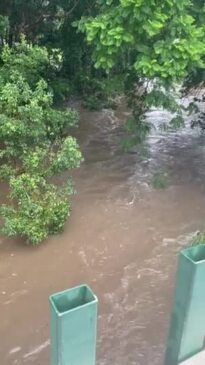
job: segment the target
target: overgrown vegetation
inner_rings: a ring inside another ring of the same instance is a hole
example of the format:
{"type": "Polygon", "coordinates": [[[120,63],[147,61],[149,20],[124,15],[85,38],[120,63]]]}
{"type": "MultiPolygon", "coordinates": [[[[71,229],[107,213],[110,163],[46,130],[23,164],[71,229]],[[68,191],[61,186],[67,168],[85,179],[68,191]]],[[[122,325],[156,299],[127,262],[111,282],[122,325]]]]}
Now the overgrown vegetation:
{"type": "Polygon", "coordinates": [[[89,44],[93,47],[93,59],[97,68],[102,68],[109,72],[119,65],[119,60],[123,60],[123,69],[126,76],[125,81],[127,95],[129,104],[132,108],[133,114],[126,127],[130,133],[130,144],[139,143],[149,132],[151,127],[146,120],[146,111],[153,106],[161,107],[171,111],[174,116],[170,122],[172,127],[178,127],[183,125],[183,108],[174,96],[176,92],[175,88],[177,84],[182,83],[189,88],[195,83],[197,87],[204,81],[205,51],[204,37],[205,33],[205,3],[200,0],[184,0],[180,1],[172,0],[158,1],[126,0],[111,0],[103,1],[99,0],[99,14],[94,17],[82,17],[78,25],[79,30],[85,33],[89,44]]]}
{"type": "MultiPolygon", "coordinates": [[[[9,192],[5,204],[0,208],[4,224],[3,232],[10,236],[21,235],[34,244],[38,244],[49,235],[61,231],[70,212],[68,197],[73,191],[71,180],[61,186],[55,184],[56,175],[79,166],[82,157],[75,139],[70,136],[71,129],[77,125],[78,118],[76,112],[62,106],[68,97],[74,94],[80,95],[84,105],[93,111],[105,107],[115,107],[115,96],[124,91],[129,106],[132,110],[132,115],[125,125],[126,135],[124,146],[126,150],[145,139],[152,126],[146,119],[146,113],[152,106],[169,110],[174,115],[167,128],[176,128],[184,124],[183,117],[185,109],[181,106],[180,97],[194,90],[195,98],[186,111],[195,115],[191,125],[205,129],[205,114],[200,111],[200,105],[205,99],[203,90],[205,79],[205,5],[203,0],[166,0],[162,1],[124,0],[34,0],[12,0],[0,2],[0,169],[0,178],[9,185],[9,192]],[[182,85],[181,91],[177,85],[182,85]]],[[[157,175],[154,180],[158,182],[164,179],[157,175]]]]}
{"type": "Polygon", "coordinates": [[[62,186],[57,185],[50,179],[55,175],[72,168],[78,167],[81,160],[81,154],[74,138],[68,136],[69,129],[77,124],[77,114],[71,110],[58,110],[53,108],[53,97],[48,85],[43,77],[49,69],[58,68],[60,57],[55,51],[55,58],[44,49],[38,46],[33,46],[23,40],[11,49],[7,44],[3,47],[1,58],[2,63],[0,77],[0,157],[1,161],[0,172],[0,179],[8,183],[9,191],[7,203],[1,206],[1,214],[4,220],[3,233],[9,236],[21,235],[34,244],[38,244],[49,235],[62,231],[65,222],[70,212],[70,206],[67,197],[73,190],[70,180],[62,186]]]}

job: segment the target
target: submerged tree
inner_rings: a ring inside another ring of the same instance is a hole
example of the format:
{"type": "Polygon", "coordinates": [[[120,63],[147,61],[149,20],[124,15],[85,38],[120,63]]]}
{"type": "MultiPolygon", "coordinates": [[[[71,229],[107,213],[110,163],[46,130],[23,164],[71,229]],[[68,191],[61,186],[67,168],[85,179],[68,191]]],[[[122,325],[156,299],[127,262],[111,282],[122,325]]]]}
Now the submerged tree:
{"type": "Polygon", "coordinates": [[[20,235],[34,244],[38,244],[50,234],[57,233],[61,231],[70,212],[70,205],[67,198],[73,191],[70,178],[65,184],[56,184],[52,178],[68,169],[72,169],[78,167],[82,158],[76,140],[68,135],[69,129],[75,126],[78,119],[76,113],[69,109],[65,111],[53,109],[53,97],[45,80],[40,75],[45,66],[52,67],[52,58],[46,50],[29,44],[24,40],[12,50],[5,44],[1,57],[2,65],[0,71],[0,178],[9,183],[9,192],[6,203],[1,208],[1,214],[4,221],[3,232],[9,236],[20,235]]]}

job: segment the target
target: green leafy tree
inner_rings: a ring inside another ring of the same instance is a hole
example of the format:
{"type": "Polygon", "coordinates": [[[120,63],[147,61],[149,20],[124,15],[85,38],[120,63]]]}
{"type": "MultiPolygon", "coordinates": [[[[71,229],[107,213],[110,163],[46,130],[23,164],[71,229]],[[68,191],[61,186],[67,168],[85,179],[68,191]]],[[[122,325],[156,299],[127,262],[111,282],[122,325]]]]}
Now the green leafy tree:
{"type": "Polygon", "coordinates": [[[0,13],[3,16],[8,17],[9,21],[9,31],[7,34],[6,40],[10,46],[14,43],[20,40],[20,37],[22,33],[26,35],[29,40],[34,41],[53,31],[58,30],[59,25],[63,20],[65,16],[63,9],[63,6],[66,2],[68,8],[71,13],[74,8],[76,1],[74,0],[69,0],[65,2],[64,0],[29,0],[31,1],[23,0],[8,0],[0,2],[0,13]]]}
{"type": "MultiPolygon", "coordinates": [[[[30,86],[34,86],[41,76],[47,82],[54,95],[55,101],[58,97],[59,92],[56,88],[56,84],[58,86],[57,80],[59,80],[60,75],[63,65],[63,56],[62,52],[58,49],[53,48],[48,50],[45,46],[34,45],[26,40],[24,35],[22,35],[19,43],[15,43],[10,48],[8,44],[3,45],[1,56],[2,64],[1,71],[1,77],[7,80],[11,74],[15,71],[21,74],[26,79],[30,86]]],[[[68,88],[66,84],[66,89],[64,92],[66,95],[68,88]]]]}
{"type": "MultiPolygon", "coordinates": [[[[205,102],[205,94],[204,90],[205,82],[205,69],[204,65],[205,61],[205,53],[203,56],[203,64],[196,67],[191,67],[189,68],[183,84],[183,94],[188,95],[191,90],[192,95],[195,94],[196,96],[189,106],[189,112],[192,116],[191,127],[199,126],[203,131],[205,128],[205,113],[200,110],[204,110],[199,105],[205,102]]],[[[197,24],[204,28],[205,20],[205,4],[203,0],[193,0],[192,7],[192,12],[195,20],[197,24]]]]}
{"type": "MultiPolygon", "coordinates": [[[[59,103],[65,100],[72,93],[77,93],[89,100],[85,104],[95,107],[98,103],[101,107],[101,95],[104,94],[104,99],[107,98],[103,82],[106,77],[104,72],[96,70],[91,59],[91,47],[87,44],[84,34],[77,32],[77,29],[72,25],[74,21],[78,20],[85,15],[93,15],[97,14],[98,8],[98,4],[90,0],[78,1],[80,0],[54,0],[50,1],[38,0],[9,0],[5,2],[0,2],[0,14],[2,14],[0,20],[0,46],[7,43],[12,51],[12,57],[16,55],[18,60],[13,60],[16,68],[20,56],[28,58],[28,68],[26,62],[23,63],[23,68],[27,67],[29,78],[33,77],[34,72],[29,66],[35,58],[42,55],[41,71],[39,67],[39,72],[44,72],[43,77],[48,81],[54,92],[54,99],[55,103],[59,103]],[[60,66],[55,71],[50,68],[45,68],[45,60],[47,63],[47,56],[45,52],[41,47],[37,50],[37,44],[41,46],[45,46],[49,55],[53,55],[54,62],[58,61],[55,57],[60,52],[54,52],[56,47],[61,50],[61,59],[60,66]],[[18,43],[18,50],[16,44],[22,37],[23,33],[27,40],[35,45],[28,49],[28,45],[22,42],[18,43]],[[22,48],[27,48],[27,56],[22,48]]],[[[18,65],[22,69],[22,60],[18,65]]]]}
{"type": "MultiPolygon", "coordinates": [[[[65,111],[54,109],[52,93],[48,91],[48,86],[45,80],[41,78],[35,83],[26,66],[31,67],[27,61],[27,52],[17,54],[22,66],[22,74],[19,62],[13,66],[13,53],[6,45],[2,54],[3,65],[0,71],[0,175],[2,181],[8,182],[10,188],[6,204],[1,207],[1,212],[4,222],[3,231],[7,236],[20,235],[34,244],[38,244],[50,234],[60,232],[63,228],[65,222],[70,213],[70,205],[67,196],[73,192],[70,178],[67,183],[59,186],[54,183],[53,177],[69,169],[79,167],[82,157],[75,139],[68,135],[69,129],[75,127],[78,119],[76,113],[69,109],[65,111]]],[[[38,63],[42,61],[38,54],[41,50],[37,47],[37,54],[33,61],[35,65],[34,69],[35,79],[37,78],[38,63]]],[[[35,47],[31,51],[35,53],[35,47]]],[[[46,50],[42,49],[43,55],[46,50]]]]}
{"type": "MultiPolygon", "coordinates": [[[[205,29],[203,20],[199,20],[199,1],[181,0],[149,1],[137,0],[97,0],[100,10],[98,15],[94,17],[84,17],[77,23],[78,29],[86,34],[88,43],[94,47],[93,57],[96,68],[103,68],[109,72],[117,65],[120,59],[124,59],[124,69],[126,76],[126,93],[133,111],[133,116],[126,127],[134,137],[134,141],[140,141],[150,128],[144,117],[147,109],[154,105],[161,106],[176,113],[171,125],[178,125],[183,123],[182,111],[180,107],[173,99],[176,84],[183,82],[184,78],[197,69],[204,69],[205,46],[204,41],[205,29]]],[[[202,1],[202,10],[204,6],[202,1]]]]}
{"type": "Polygon", "coordinates": [[[116,62],[116,60],[126,52],[130,52],[130,61],[127,66],[135,70],[139,76],[151,79],[156,78],[169,82],[177,81],[186,75],[189,66],[202,65],[202,58],[205,49],[204,42],[204,27],[195,24],[195,20],[190,11],[190,0],[184,0],[180,1],[172,0],[166,0],[162,2],[155,1],[129,0],[109,0],[99,2],[102,6],[102,12],[94,18],[82,18],[79,24],[79,29],[86,32],[88,42],[95,46],[94,55],[96,62],[96,67],[112,68],[116,62]]]}

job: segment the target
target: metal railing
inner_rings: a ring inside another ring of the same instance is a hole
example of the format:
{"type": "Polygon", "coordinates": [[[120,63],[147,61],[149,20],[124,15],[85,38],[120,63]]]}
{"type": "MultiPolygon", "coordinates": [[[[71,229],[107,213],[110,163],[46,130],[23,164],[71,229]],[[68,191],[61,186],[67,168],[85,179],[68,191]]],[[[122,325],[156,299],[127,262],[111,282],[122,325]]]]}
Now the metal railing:
{"type": "Polygon", "coordinates": [[[49,298],[50,310],[50,330],[51,346],[50,365],[95,365],[96,343],[97,305],[98,301],[97,298],[90,288],[86,285],[82,285],[77,287],[54,294],[49,298]]]}
{"type": "MultiPolygon", "coordinates": [[[[182,250],[179,255],[178,266],[173,304],[169,334],[165,359],[165,365],[175,365],[190,358],[204,350],[205,328],[205,245],[198,245],[182,250]]],[[[205,365],[205,361],[204,363],[199,365],[205,365]]]]}
{"type": "MultiPolygon", "coordinates": [[[[178,266],[169,333],[166,353],[164,365],[205,365],[205,353],[204,348],[205,340],[205,245],[200,245],[182,250],[179,255],[178,266]]],[[[86,285],[82,285],[50,296],[49,300],[50,310],[51,364],[52,365],[95,365],[96,343],[97,311],[97,298],[90,288],[86,285]]]]}

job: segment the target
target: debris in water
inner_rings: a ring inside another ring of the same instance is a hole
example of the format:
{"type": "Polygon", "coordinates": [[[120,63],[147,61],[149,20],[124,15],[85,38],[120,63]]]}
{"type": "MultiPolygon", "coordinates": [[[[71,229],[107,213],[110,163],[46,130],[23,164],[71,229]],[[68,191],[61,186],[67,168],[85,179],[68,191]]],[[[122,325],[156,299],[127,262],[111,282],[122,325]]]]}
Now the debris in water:
{"type": "Polygon", "coordinates": [[[29,357],[37,355],[50,345],[50,340],[46,340],[44,343],[39,346],[35,348],[31,351],[23,356],[24,359],[29,358],[29,357]]]}
{"type": "Polygon", "coordinates": [[[11,355],[14,354],[22,350],[22,348],[20,347],[16,347],[12,349],[9,351],[10,356],[11,355]]]}

